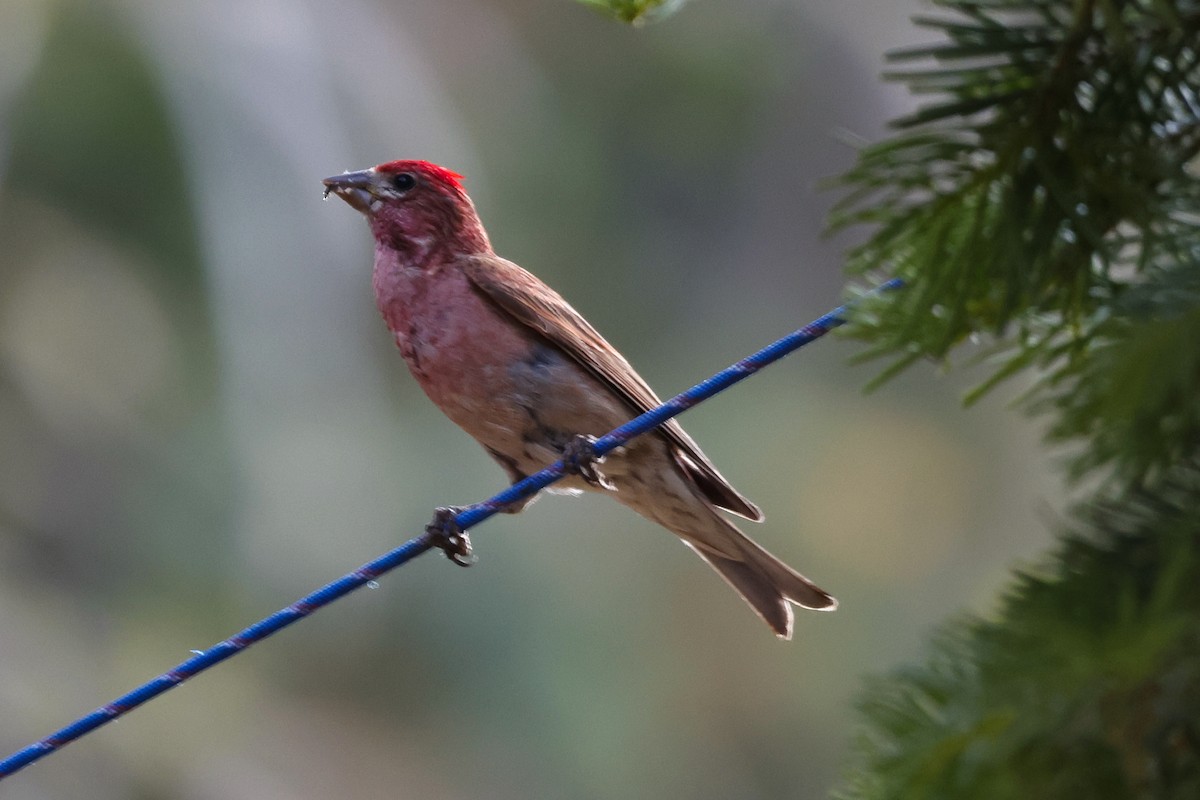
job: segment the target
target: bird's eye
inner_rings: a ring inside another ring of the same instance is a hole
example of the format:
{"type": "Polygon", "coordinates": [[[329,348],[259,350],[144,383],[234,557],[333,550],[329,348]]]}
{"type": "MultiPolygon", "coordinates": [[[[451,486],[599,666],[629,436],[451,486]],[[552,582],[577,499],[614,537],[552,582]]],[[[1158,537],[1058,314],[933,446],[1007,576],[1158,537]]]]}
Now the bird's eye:
{"type": "Polygon", "coordinates": [[[416,186],[416,178],[412,173],[404,172],[398,174],[392,179],[392,183],[395,189],[401,192],[407,192],[416,186]]]}

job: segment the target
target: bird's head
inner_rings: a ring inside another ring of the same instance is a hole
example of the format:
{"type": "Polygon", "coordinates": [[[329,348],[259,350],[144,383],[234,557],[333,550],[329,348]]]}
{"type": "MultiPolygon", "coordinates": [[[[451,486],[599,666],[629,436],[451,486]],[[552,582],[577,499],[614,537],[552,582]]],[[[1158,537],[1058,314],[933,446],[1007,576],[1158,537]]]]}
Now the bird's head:
{"type": "Polygon", "coordinates": [[[392,248],[415,260],[422,260],[439,251],[446,250],[457,253],[490,252],[488,240],[471,201],[462,186],[462,176],[430,162],[415,160],[399,160],[385,163],[369,169],[345,173],[324,179],[325,195],[335,194],[366,216],[378,243],[392,248]]]}

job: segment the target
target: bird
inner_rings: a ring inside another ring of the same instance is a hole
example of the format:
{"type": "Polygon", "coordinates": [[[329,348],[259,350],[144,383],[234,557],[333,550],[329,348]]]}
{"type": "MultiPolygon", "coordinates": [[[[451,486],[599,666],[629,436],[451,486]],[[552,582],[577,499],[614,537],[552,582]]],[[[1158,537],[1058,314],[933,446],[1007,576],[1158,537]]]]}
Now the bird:
{"type": "MultiPolygon", "coordinates": [[[[764,513],[731,485],[675,419],[597,460],[589,448],[595,438],[661,403],[656,394],[619,351],[554,290],[525,269],[497,255],[459,174],[425,160],[397,160],[323,179],[324,197],[334,194],[366,217],[375,242],[372,284],[378,309],[413,377],[434,404],[487,451],[514,483],[561,459],[575,469],[555,489],[572,493],[600,491],[674,534],[711,566],[782,639],[791,639],[794,622],[792,605],[815,610],[835,609],[838,601],[745,535],[721,511],[759,523],[764,513]]],[[[470,554],[468,541],[449,532],[451,557],[470,554]]],[[[434,521],[448,525],[454,509],[439,509],[434,521]]],[[[526,503],[504,510],[520,512],[526,503]]]]}

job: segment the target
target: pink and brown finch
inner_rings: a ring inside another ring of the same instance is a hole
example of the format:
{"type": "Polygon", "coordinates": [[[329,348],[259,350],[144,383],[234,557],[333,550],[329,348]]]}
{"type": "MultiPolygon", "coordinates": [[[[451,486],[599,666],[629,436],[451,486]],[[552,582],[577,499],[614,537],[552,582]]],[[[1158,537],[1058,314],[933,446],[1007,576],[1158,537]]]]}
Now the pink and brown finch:
{"type": "Polygon", "coordinates": [[[458,174],[427,162],[401,160],[325,179],[326,195],[333,192],[366,216],[375,239],[373,283],[378,307],[414,377],[432,401],[487,450],[515,482],[567,455],[581,467],[557,485],[565,489],[602,491],[678,536],[723,577],[782,638],[790,638],[794,622],[790,602],[809,609],[832,610],[837,601],[745,536],[719,513],[718,508],[757,522],[763,513],[728,483],[674,419],[605,458],[603,476],[587,460],[587,441],[660,404],[658,397],[622,356],[558,294],[524,269],[496,255],[458,174]]]}

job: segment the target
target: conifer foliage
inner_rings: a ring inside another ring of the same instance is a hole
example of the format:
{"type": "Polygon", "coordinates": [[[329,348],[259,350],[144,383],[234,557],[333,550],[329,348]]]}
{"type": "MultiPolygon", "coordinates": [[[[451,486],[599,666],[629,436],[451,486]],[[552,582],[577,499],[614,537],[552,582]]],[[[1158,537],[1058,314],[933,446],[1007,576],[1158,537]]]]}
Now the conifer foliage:
{"type": "Polygon", "coordinates": [[[945,362],[967,340],[982,341],[988,375],[969,401],[1016,373],[1039,376],[1022,403],[1046,419],[1051,439],[1076,444],[1072,474],[1104,477],[1098,496],[1079,506],[1057,552],[1038,570],[1018,575],[995,619],[953,621],[933,641],[928,662],[873,681],[863,699],[856,757],[839,795],[846,800],[894,798],[1196,798],[1200,793],[1200,5],[1191,0],[941,0],[939,15],[916,20],[933,32],[934,44],[892,55],[903,68],[890,75],[932,101],[896,124],[895,137],[864,149],[855,167],[838,181],[846,191],[832,218],[835,227],[869,224],[870,236],[849,258],[852,271],[863,276],[900,275],[908,286],[859,315],[850,332],[869,343],[867,355],[892,359],[883,378],[924,357],[945,362]]]}
{"type": "Polygon", "coordinates": [[[1123,491],[1080,508],[1057,553],[1039,569],[1019,573],[994,622],[966,619],[945,626],[933,642],[928,662],[873,681],[859,703],[861,725],[856,744],[856,761],[838,795],[843,800],[938,798],[1087,798],[1091,800],[1200,797],[1200,462],[1192,459],[1166,474],[1154,490],[1123,491]]]}
{"type": "Polygon", "coordinates": [[[1200,4],[1192,0],[941,0],[948,16],[915,20],[941,36],[937,44],[893,54],[894,62],[918,65],[889,75],[934,100],[915,114],[895,122],[899,135],[863,151],[857,165],[840,180],[849,190],[833,214],[835,228],[866,222],[877,226],[869,240],[851,254],[850,269],[862,275],[883,271],[910,279],[910,289],[888,300],[887,314],[863,318],[855,333],[873,344],[870,354],[894,356],[891,372],[926,356],[941,360],[972,334],[991,334],[993,373],[979,391],[1031,365],[1045,376],[1029,398],[1035,408],[1056,411],[1052,429],[1057,438],[1085,437],[1089,448],[1076,470],[1110,463],[1132,479],[1146,478],[1175,462],[1200,439],[1200,403],[1182,402],[1200,389],[1200,160],[1200,4]]]}

